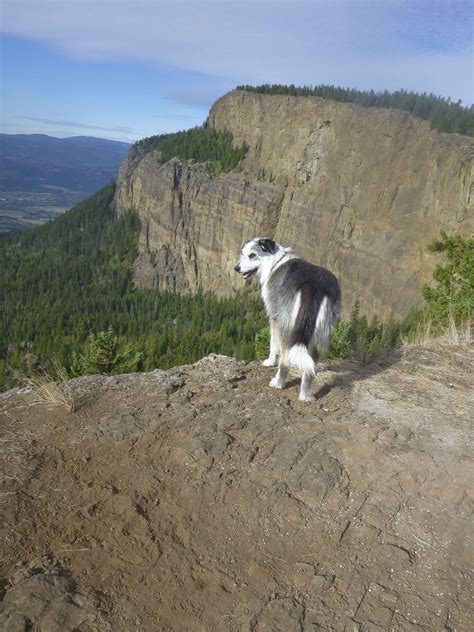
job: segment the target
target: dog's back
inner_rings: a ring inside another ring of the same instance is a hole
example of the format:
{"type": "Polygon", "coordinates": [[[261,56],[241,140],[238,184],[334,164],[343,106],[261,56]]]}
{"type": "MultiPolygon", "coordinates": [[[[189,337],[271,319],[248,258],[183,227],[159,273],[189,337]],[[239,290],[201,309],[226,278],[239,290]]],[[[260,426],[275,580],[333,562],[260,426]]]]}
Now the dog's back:
{"type": "Polygon", "coordinates": [[[299,258],[292,258],[276,268],[269,278],[266,285],[265,302],[269,316],[277,321],[283,344],[290,350],[295,347],[304,346],[310,355],[317,356],[323,353],[328,346],[334,325],[340,313],[341,305],[341,294],[339,284],[336,278],[329,270],[309,263],[299,258]]]}

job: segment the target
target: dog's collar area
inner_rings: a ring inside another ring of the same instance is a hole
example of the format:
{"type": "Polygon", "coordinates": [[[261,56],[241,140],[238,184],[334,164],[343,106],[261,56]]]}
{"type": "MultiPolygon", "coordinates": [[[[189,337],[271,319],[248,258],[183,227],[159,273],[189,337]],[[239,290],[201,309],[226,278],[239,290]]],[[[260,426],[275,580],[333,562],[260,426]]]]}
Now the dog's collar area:
{"type": "Polygon", "coordinates": [[[270,272],[272,272],[278,265],[282,263],[282,262],[285,258],[286,257],[292,256],[291,253],[289,253],[285,252],[281,258],[275,263],[273,265],[270,269],[270,272]]]}

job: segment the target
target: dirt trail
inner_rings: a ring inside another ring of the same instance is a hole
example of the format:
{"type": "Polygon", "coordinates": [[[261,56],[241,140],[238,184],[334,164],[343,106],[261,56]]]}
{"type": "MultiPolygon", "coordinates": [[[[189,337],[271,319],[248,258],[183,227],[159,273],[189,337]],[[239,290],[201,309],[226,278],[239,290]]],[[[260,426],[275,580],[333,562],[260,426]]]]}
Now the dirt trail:
{"type": "Polygon", "coordinates": [[[66,383],[79,405],[75,414],[32,404],[34,394],[14,391],[1,396],[2,520],[0,539],[6,592],[0,617],[6,631],[99,631],[280,632],[413,630],[462,632],[474,629],[471,589],[473,585],[472,506],[474,481],[472,466],[472,348],[432,348],[409,350],[363,367],[351,362],[329,362],[315,381],[319,400],[314,405],[298,402],[296,381],[282,392],[267,387],[272,371],[254,363],[246,365],[222,356],[210,356],[193,365],[162,372],[113,377],[85,377],[66,383]]]}

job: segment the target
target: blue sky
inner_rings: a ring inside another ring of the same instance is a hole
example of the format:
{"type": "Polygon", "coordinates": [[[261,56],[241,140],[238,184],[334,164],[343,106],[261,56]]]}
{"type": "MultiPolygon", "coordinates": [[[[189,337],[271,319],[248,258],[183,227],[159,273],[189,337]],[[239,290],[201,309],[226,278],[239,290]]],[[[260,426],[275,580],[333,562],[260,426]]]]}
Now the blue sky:
{"type": "Polygon", "coordinates": [[[473,2],[461,0],[317,0],[276,2],[272,0],[166,1],[152,0],[3,0],[1,20],[1,66],[2,94],[0,130],[9,133],[45,133],[58,136],[89,135],[130,141],[148,135],[188,128],[203,122],[214,100],[240,83],[334,84],[365,89],[404,89],[433,92],[470,106],[473,101],[473,2]]]}

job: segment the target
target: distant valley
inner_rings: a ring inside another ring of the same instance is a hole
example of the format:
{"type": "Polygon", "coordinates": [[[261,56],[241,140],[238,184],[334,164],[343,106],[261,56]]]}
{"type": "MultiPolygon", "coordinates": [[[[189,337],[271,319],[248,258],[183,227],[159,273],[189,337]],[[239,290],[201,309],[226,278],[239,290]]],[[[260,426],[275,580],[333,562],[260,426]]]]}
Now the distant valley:
{"type": "Polygon", "coordinates": [[[0,237],[44,223],[78,203],[82,199],[101,188],[109,181],[117,176],[119,166],[126,155],[130,146],[128,143],[90,137],[56,138],[41,134],[21,135],[0,134],[0,237]]]}

